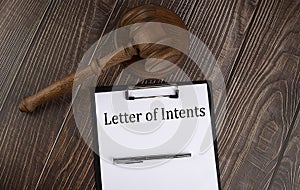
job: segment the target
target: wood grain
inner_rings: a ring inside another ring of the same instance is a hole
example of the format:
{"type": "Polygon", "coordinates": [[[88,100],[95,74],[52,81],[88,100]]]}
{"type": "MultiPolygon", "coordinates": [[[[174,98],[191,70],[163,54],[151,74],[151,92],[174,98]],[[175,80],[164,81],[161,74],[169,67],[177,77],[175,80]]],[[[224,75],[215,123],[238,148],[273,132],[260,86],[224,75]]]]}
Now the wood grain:
{"type": "MultiPolygon", "coordinates": [[[[166,1],[154,0],[147,1],[107,0],[80,0],[52,1],[51,4],[44,1],[37,2],[17,0],[11,1],[0,1],[0,39],[4,45],[0,47],[0,86],[2,90],[0,94],[1,125],[0,130],[0,189],[95,189],[93,161],[93,154],[82,138],[77,128],[70,105],[71,99],[70,94],[52,101],[41,107],[33,114],[23,114],[17,111],[17,105],[21,97],[28,95],[46,86],[51,82],[75,70],[85,51],[103,34],[113,29],[122,14],[130,8],[149,3],[160,4],[176,12],[185,22],[190,30],[210,48],[223,72],[228,91],[226,108],[220,98],[215,102],[217,110],[226,111],[225,121],[218,120],[219,155],[221,172],[221,181],[223,189],[297,189],[299,185],[299,126],[299,75],[300,71],[299,56],[299,26],[299,2],[295,0],[274,1],[232,0],[193,1],[181,0],[166,1]]],[[[120,66],[105,72],[100,85],[125,84],[135,84],[140,79],[121,72],[120,66]]],[[[188,61],[183,68],[193,80],[202,79],[201,72],[211,72],[211,66],[204,66],[204,71],[194,68],[188,61]]],[[[184,81],[184,77],[176,73],[167,80],[174,81],[184,81]]],[[[224,93],[219,96],[224,98],[224,93]]]]}
{"type": "Polygon", "coordinates": [[[300,7],[299,1],[261,1],[252,24],[247,41],[235,65],[231,79],[228,85],[229,89],[227,99],[227,113],[224,122],[220,123],[219,134],[219,148],[222,186],[226,189],[266,189],[269,185],[272,176],[275,170],[276,163],[279,161],[281,152],[289,132],[293,118],[297,115],[297,105],[299,105],[300,68],[299,59],[300,53],[299,49],[300,15],[300,7]]]}
{"type": "Polygon", "coordinates": [[[4,103],[7,98],[7,94],[11,89],[13,81],[17,74],[21,66],[21,64],[39,27],[39,26],[42,21],[50,3],[50,0],[36,1],[28,1],[15,0],[11,1],[2,1],[0,4],[0,39],[1,43],[0,52],[0,89],[1,87],[0,96],[0,111],[4,103]]]}
{"type": "Polygon", "coordinates": [[[291,124],[293,128],[289,137],[287,140],[287,144],[286,148],[283,153],[283,156],[280,162],[278,162],[278,171],[274,172],[274,175],[270,183],[270,185],[268,189],[277,190],[295,190],[300,189],[300,113],[299,111],[295,118],[297,120],[291,124]]]}
{"type": "MultiPolygon", "coordinates": [[[[16,76],[12,78],[9,82],[13,84],[4,103],[1,111],[0,144],[1,154],[0,165],[0,189],[34,189],[43,170],[44,165],[47,163],[47,156],[51,154],[51,150],[63,122],[70,108],[70,95],[62,97],[43,106],[36,113],[30,114],[22,114],[16,108],[18,102],[24,96],[29,95],[53,81],[63,76],[76,68],[84,53],[89,47],[99,36],[99,29],[103,28],[103,19],[105,22],[110,11],[109,6],[99,6],[101,2],[88,1],[84,0],[80,1],[73,1],[52,1],[48,11],[39,27],[23,61],[16,76]],[[95,17],[96,13],[102,17],[95,17]]],[[[27,20],[29,25],[33,21],[27,20]]],[[[43,6],[34,6],[39,9],[43,6]]],[[[16,40],[12,40],[12,44],[16,40]]]]}
{"type": "MultiPolygon", "coordinates": [[[[224,1],[203,2],[196,1],[190,2],[184,1],[164,2],[161,4],[174,11],[184,19],[190,29],[213,49],[214,55],[218,58],[218,62],[222,67],[224,72],[229,76],[229,72],[233,66],[232,64],[237,55],[246,35],[249,22],[255,9],[256,3],[251,1],[247,2],[241,1],[221,3],[224,1]],[[216,16],[221,18],[216,22],[207,23],[207,19],[210,19],[217,12],[212,10],[205,12],[202,11],[216,8],[221,7],[216,16]],[[218,37],[212,38],[201,30],[207,30],[207,33],[213,33],[218,37]],[[237,15],[243,15],[242,19],[237,15]],[[195,6],[197,10],[191,9],[195,6]],[[233,58],[226,58],[227,55],[233,58]],[[200,30],[198,25],[202,25],[200,30]]],[[[67,120],[64,124],[61,132],[46,165],[37,189],[51,188],[49,189],[63,188],[67,187],[77,189],[82,185],[93,183],[93,173],[94,169],[92,164],[93,160],[93,152],[89,149],[80,136],[75,122],[71,112],[67,120]],[[83,175],[87,174],[83,177],[78,177],[79,174],[83,175]],[[50,176],[55,175],[56,181],[50,176]]],[[[119,78],[120,68],[116,67],[105,74],[101,81],[101,85],[124,84],[134,84],[140,79],[126,74],[121,74],[119,78]]],[[[127,10],[138,5],[150,2],[156,4],[160,4],[160,1],[149,1],[145,2],[137,1],[119,1],[117,7],[115,16],[109,23],[107,30],[108,32],[115,25],[121,15],[127,10]]],[[[193,79],[200,77],[194,72],[193,68],[186,68],[189,69],[193,79]]],[[[181,75],[174,75],[172,81],[181,80],[181,75]]],[[[88,123],[85,125],[89,126],[92,124],[88,123]]]]}

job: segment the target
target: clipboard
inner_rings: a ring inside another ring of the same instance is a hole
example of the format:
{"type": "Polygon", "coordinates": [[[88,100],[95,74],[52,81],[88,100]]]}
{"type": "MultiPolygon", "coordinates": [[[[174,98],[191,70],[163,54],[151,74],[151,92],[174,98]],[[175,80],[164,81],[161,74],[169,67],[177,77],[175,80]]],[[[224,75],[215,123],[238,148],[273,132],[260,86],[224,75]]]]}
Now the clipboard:
{"type": "Polygon", "coordinates": [[[187,189],[191,190],[202,189],[220,189],[220,177],[218,161],[216,135],[213,110],[213,103],[211,99],[210,81],[195,81],[191,83],[187,82],[166,85],[144,86],[140,87],[122,86],[108,86],[96,88],[92,104],[94,119],[94,131],[95,135],[94,142],[101,155],[95,154],[94,165],[95,169],[96,187],[97,190],[112,190],[123,189],[127,190],[143,189],[147,190],[154,189],[187,189]],[[122,122],[116,118],[112,119],[112,113],[119,114],[116,112],[127,114],[127,124],[124,117],[122,122]],[[200,97],[200,102],[190,101],[183,102],[183,99],[189,99],[191,89],[194,89],[194,98],[199,99],[200,97]],[[189,131],[186,126],[193,123],[195,127],[192,133],[183,136],[184,131],[189,131]],[[191,105],[197,107],[197,117],[191,118],[191,109],[191,105]],[[157,107],[160,112],[160,119],[153,120],[154,111],[157,107]],[[206,116],[200,116],[200,108],[206,108],[206,116]],[[164,119],[163,126],[157,127],[150,130],[149,128],[162,122],[163,117],[164,119]],[[152,111],[152,119],[147,120],[145,114],[152,111]],[[176,118],[173,111],[173,118],[171,118],[172,109],[178,108],[176,118]],[[178,124],[177,129],[169,130],[174,124],[178,124]],[[205,132],[204,127],[200,128],[200,124],[207,124],[205,132]],[[180,110],[185,110],[186,113],[180,115],[180,110]],[[129,114],[135,114],[130,121],[129,114]],[[184,139],[185,143],[175,144],[184,139]],[[187,111],[190,111],[189,117],[187,117],[187,111]],[[140,130],[142,126],[147,129],[140,130]],[[178,106],[180,101],[182,107],[178,106]],[[170,115],[161,116],[167,113],[170,115]],[[164,104],[160,106],[160,101],[164,104]],[[140,113],[140,118],[136,117],[140,113]],[[102,141],[107,138],[110,140],[102,141]],[[190,122],[181,122],[184,120],[190,122]],[[198,143],[197,140],[203,140],[198,143]],[[154,133],[158,133],[155,137],[154,133]]]}

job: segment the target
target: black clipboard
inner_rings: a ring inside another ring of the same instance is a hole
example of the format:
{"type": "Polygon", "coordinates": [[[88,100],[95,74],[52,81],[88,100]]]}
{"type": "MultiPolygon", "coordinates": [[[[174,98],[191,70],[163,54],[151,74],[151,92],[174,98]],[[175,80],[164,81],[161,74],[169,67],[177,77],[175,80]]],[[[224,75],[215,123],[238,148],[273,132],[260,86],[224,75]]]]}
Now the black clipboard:
{"type": "MultiPolygon", "coordinates": [[[[213,145],[214,143],[214,147],[215,159],[218,184],[218,189],[221,189],[220,175],[219,162],[218,150],[216,134],[215,116],[214,113],[214,106],[212,98],[212,90],[211,86],[212,86],[211,82],[206,80],[201,80],[203,81],[182,82],[178,82],[171,85],[175,85],[180,86],[184,85],[203,84],[207,84],[207,88],[210,111],[211,121],[212,131],[212,135],[214,140],[213,145]]],[[[93,135],[94,139],[93,140],[94,146],[98,151],[99,149],[98,136],[97,128],[96,115],[95,93],[107,92],[128,90],[128,89],[133,86],[127,85],[121,85],[117,86],[104,86],[93,88],[91,93],[92,97],[91,99],[92,101],[91,109],[92,108],[93,135]]],[[[95,175],[96,189],[98,190],[102,190],[101,171],[100,158],[98,154],[94,153],[94,163],[95,175]]],[[[153,84],[149,85],[142,85],[142,87],[153,87],[153,84]]],[[[162,84],[155,84],[154,86],[158,87],[162,86],[162,84]]],[[[130,99],[131,98],[126,95],[126,98],[130,99]]],[[[176,94],[175,97],[176,99],[176,94]]]]}

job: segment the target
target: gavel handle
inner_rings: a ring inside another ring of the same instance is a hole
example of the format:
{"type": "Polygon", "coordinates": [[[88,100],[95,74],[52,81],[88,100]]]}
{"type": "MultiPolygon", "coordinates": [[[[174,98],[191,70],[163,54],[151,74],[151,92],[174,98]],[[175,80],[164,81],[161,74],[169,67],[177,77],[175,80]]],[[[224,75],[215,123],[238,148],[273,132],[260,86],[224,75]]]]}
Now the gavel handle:
{"type": "MultiPolygon", "coordinates": [[[[72,90],[74,78],[75,78],[75,72],[74,72],[54,82],[47,87],[39,91],[35,94],[25,98],[22,101],[19,105],[19,110],[23,112],[33,112],[36,108],[38,106],[48,101],[58,97],[62,95],[67,92],[69,92],[72,90]]],[[[86,68],[82,70],[76,74],[76,78],[81,79],[91,76],[92,70],[91,72],[91,67],[86,67],[86,68]]]]}
{"type": "Polygon", "coordinates": [[[90,65],[81,70],[77,71],[75,77],[75,72],[70,74],[66,76],[61,79],[54,82],[47,87],[39,91],[35,94],[25,98],[22,101],[19,105],[19,110],[23,112],[33,112],[36,107],[48,101],[58,97],[62,95],[67,92],[71,92],[72,90],[74,79],[79,84],[88,78],[93,75],[99,76],[102,73],[107,69],[115,65],[119,64],[132,58],[132,56],[138,54],[134,48],[128,48],[117,52],[115,52],[111,55],[105,57],[97,61],[96,60],[92,60],[90,65]]]}

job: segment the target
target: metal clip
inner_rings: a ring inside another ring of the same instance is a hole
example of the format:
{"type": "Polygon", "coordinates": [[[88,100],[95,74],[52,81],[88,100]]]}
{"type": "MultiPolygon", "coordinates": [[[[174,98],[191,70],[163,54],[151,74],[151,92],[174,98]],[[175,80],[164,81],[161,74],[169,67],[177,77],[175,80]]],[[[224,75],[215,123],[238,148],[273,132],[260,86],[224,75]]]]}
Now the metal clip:
{"type": "Polygon", "coordinates": [[[129,87],[125,92],[125,98],[128,100],[132,100],[146,98],[165,97],[174,98],[178,98],[179,96],[179,90],[177,85],[159,85],[155,86],[141,86],[129,87]],[[157,90],[160,89],[159,91],[157,90]]]}

